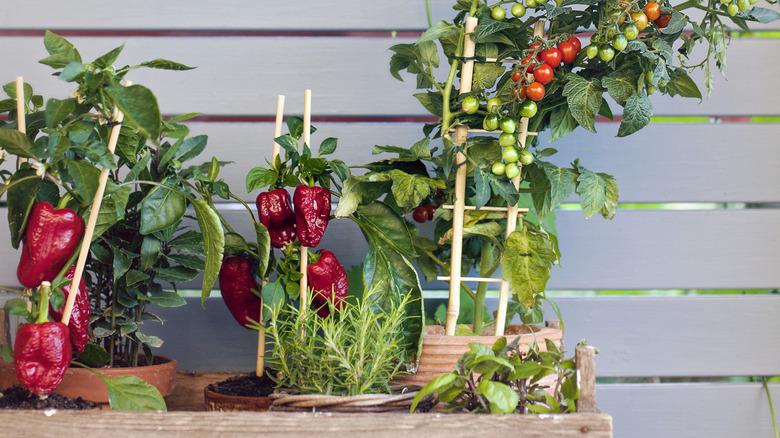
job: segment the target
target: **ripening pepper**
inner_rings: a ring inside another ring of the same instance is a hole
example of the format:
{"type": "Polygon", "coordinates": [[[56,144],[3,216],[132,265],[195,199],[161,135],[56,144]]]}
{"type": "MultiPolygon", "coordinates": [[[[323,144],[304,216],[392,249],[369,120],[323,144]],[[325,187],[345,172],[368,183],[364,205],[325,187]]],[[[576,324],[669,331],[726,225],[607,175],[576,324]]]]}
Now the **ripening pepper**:
{"type": "Polygon", "coordinates": [[[277,248],[281,248],[294,241],[296,236],[295,215],[292,210],[290,200],[290,196],[286,189],[278,189],[267,192],[259,193],[256,199],[256,203],[260,220],[263,225],[268,229],[272,245],[277,248]]]}
{"type": "MultiPolygon", "coordinates": [[[[80,353],[84,351],[85,347],[89,340],[90,305],[87,286],[82,275],[76,297],[69,324],[70,338],[71,343],[74,349],[80,353]]],[[[59,309],[55,309],[50,306],[50,314],[53,319],[59,321],[62,317],[64,305],[59,309]]],[[[62,288],[65,300],[67,300],[70,290],[70,282],[62,288]]],[[[75,264],[67,272],[65,277],[70,281],[73,277],[75,269],[75,264]]]]}
{"type": "Polygon", "coordinates": [[[330,218],[331,208],[331,196],[330,191],[324,188],[313,186],[300,185],[296,187],[293,197],[293,203],[295,211],[296,226],[299,240],[304,247],[316,247],[320,242],[325,232],[330,218]]]}
{"type": "Polygon", "coordinates": [[[313,305],[317,308],[318,314],[322,317],[329,315],[329,310],[328,301],[331,301],[336,309],[341,309],[345,304],[345,300],[348,294],[348,283],[347,274],[343,266],[331,251],[323,249],[318,252],[319,258],[316,262],[309,264],[307,268],[307,275],[308,285],[313,291],[313,305]]]}
{"type": "Polygon", "coordinates": [[[49,291],[50,286],[47,282],[43,282],[40,288],[39,314],[35,323],[22,324],[17,331],[14,347],[14,365],[18,381],[33,394],[40,396],[45,396],[51,393],[61,382],[72,358],[69,330],[68,326],[58,322],[47,322],[49,291]]]}
{"type": "Polygon", "coordinates": [[[23,243],[23,248],[17,271],[18,280],[25,288],[34,288],[39,286],[42,281],[52,281],[68,261],[78,246],[84,232],[84,221],[76,212],[70,209],[56,209],[48,202],[42,201],[34,203],[28,218],[23,243]]]}
{"type": "Polygon", "coordinates": [[[260,321],[261,301],[259,297],[253,293],[253,289],[257,290],[258,286],[253,271],[253,265],[251,259],[240,256],[229,256],[223,260],[219,278],[222,297],[229,310],[238,323],[245,326],[253,321],[260,321]]]}

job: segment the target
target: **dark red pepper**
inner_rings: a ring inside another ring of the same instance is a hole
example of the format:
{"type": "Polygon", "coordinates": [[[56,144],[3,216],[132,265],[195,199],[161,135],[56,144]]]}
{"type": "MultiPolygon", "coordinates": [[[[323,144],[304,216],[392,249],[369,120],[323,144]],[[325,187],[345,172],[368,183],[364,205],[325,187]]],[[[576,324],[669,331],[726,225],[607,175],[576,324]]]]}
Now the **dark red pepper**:
{"type": "Polygon", "coordinates": [[[25,233],[22,252],[17,271],[18,280],[25,288],[34,288],[39,286],[42,281],[52,281],[68,261],[78,246],[83,235],[85,226],[82,218],[74,211],[70,209],[56,209],[48,202],[43,201],[34,203],[28,218],[25,233]]]}
{"type": "Polygon", "coordinates": [[[319,187],[311,187],[304,185],[300,185],[296,187],[293,198],[298,238],[302,245],[306,247],[314,247],[318,246],[325,232],[330,218],[331,208],[331,195],[329,190],[319,187]]]}
{"type": "MultiPolygon", "coordinates": [[[[84,351],[85,347],[89,340],[90,304],[86,282],[82,276],[69,323],[70,339],[73,348],[80,353],[84,351]]],[[[50,314],[53,320],[61,320],[64,305],[59,309],[55,309],[50,306],[50,314]]],[[[66,301],[70,291],[70,281],[62,289],[66,301]]],[[[73,278],[75,266],[72,266],[67,272],[65,278],[69,280],[73,278]]]]}
{"type": "Polygon", "coordinates": [[[277,189],[272,191],[260,193],[256,199],[256,203],[260,220],[263,225],[268,229],[270,236],[272,245],[277,248],[281,248],[294,241],[296,234],[295,214],[293,213],[290,201],[290,196],[286,189],[277,189]]]}
{"type": "Polygon", "coordinates": [[[18,381],[33,394],[40,396],[45,396],[53,392],[62,380],[72,358],[69,330],[68,326],[58,322],[47,322],[49,291],[50,285],[45,281],[40,289],[39,315],[35,323],[22,324],[17,331],[14,347],[14,365],[18,381]]]}
{"type": "Polygon", "coordinates": [[[325,318],[329,313],[328,301],[332,302],[336,309],[341,309],[345,304],[345,300],[348,294],[348,283],[347,274],[344,268],[336,257],[331,251],[323,249],[318,252],[320,258],[317,262],[309,264],[307,268],[307,275],[308,285],[313,291],[313,304],[318,310],[318,315],[325,318]]]}
{"type": "Polygon", "coordinates": [[[251,323],[250,319],[254,321],[260,321],[261,299],[253,293],[252,289],[259,290],[253,270],[253,264],[251,259],[240,256],[229,256],[223,260],[219,278],[222,297],[229,310],[238,323],[244,326],[251,323]]]}

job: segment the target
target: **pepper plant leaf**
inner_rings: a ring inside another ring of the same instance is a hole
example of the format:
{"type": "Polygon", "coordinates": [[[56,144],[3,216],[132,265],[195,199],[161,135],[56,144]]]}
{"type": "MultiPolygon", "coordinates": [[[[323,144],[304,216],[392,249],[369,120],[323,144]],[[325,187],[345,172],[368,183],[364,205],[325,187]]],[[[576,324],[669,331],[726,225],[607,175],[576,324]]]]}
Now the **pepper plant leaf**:
{"type": "Polygon", "coordinates": [[[119,411],[166,411],[167,409],[164,399],[157,388],[150,384],[135,376],[108,377],[98,372],[96,372],[105,385],[108,392],[109,403],[112,410],[119,411]]]}
{"type": "Polygon", "coordinates": [[[33,152],[34,146],[28,137],[15,129],[7,128],[0,128],[0,148],[4,149],[9,153],[20,157],[29,158],[36,158],[33,152]]]}
{"type": "Polygon", "coordinates": [[[146,235],[165,229],[175,224],[181,220],[186,211],[186,198],[177,190],[163,186],[155,186],[144,199],[141,204],[141,223],[140,230],[141,234],[146,235]]]}
{"type": "Polygon", "coordinates": [[[201,292],[201,302],[205,303],[216,281],[221,268],[225,242],[224,231],[219,216],[207,202],[201,199],[197,199],[193,201],[193,205],[196,215],[198,224],[202,234],[203,244],[203,248],[206,259],[201,292]]]}
{"type": "Polygon", "coordinates": [[[148,136],[153,142],[157,142],[161,129],[161,117],[160,112],[156,98],[152,92],[147,88],[137,84],[129,86],[114,85],[107,88],[107,92],[115,102],[119,109],[124,113],[125,119],[129,120],[148,136]]]}

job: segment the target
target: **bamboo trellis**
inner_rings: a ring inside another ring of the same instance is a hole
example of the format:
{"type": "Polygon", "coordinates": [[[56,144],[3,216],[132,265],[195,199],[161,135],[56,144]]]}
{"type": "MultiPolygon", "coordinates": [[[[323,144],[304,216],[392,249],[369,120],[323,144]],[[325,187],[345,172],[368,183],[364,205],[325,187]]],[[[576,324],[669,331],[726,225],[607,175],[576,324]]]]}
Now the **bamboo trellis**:
{"type": "MultiPolygon", "coordinates": [[[[493,283],[500,283],[499,301],[496,319],[495,336],[504,335],[507,306],[510,290],[508,282],[499,278],[477,277],[465,277],[461,275],[462,257],[463,229],[465,211],[477,210],[475,206],[465,206],[465,188],[467,176],[466,155],[460,151],[456,157],[457,172],[456,170],[454,205],[444,205],[443,208],[453,210],[453,235],[451,245],[450,276],[439,276],[437,279],[450,282],[445,334],[451,337],[455,335],[460,306],[460,291],[462,282],[493,283]]],[[[472,89],[475,49],[474,35],[478,24],[477,17],[467,17],[465,21],[465,38],[463,48],[464,61],[461,71],[460,94],[469,93],[472,89]]],[[[507,212],[507,223],[505,233],[507,237],[516,230],[518,217],[528,212],[528,209],[518,208],[515,204],[505,207],[483,207],[479,210],[507,212]]],[[[464,153],[469,132],[487,132],[483,130],[469,130],[467,126],[460,125],[455,128],[455,144],[464,145],[464,153]]],[[[528,118],[522,116],[518,128],[518,141],[524,148],[528,137],[538,133],[528,131],[528,118]]],[[[540,20],[535,23],[533,36],[542,37],[544,32],[544,22],[540,20]]],[[[521,179],[519,175],[511,181],[517,189],[520,185],[521,179]]],[[[509,59],[506,63],[516,63],[509,59]]]]}

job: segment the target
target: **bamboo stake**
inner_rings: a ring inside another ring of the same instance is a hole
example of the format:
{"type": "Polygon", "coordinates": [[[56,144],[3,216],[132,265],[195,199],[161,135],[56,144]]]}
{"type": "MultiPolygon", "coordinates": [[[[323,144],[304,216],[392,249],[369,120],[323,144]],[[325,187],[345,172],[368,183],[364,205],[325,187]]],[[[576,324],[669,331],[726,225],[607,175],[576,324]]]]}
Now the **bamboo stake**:
{"type": "MultiPolygon", "coordinates": [[[[73,308],[89,252],[105,190],[109,174],[109,169],[103,168],[100,173],[97,190],[94,195],[87,224],[80,248],[79,256],[77,260],[73,277],[70,285],[70,289],[61,320],[63,324],[68,325],[70,321],[73,308]]],[[[118,140],[122,125],[124,115],[116,106],[113,111],[113,116],[114,124],[110,132],[109,141],[107,147],[109,154],[113,154],[118,140]]],[[[133,84],[129,81],[127,81],[125,87],[133,84]]]]}
{"type": "MultiPolygon", "coordinates": [[[[258,330],[256,369],[255,373],[257,377],[262,377],[264,373],[265,336],[265,329],[261,326],[258,330]]],[[[277,99],[274,138],[278,138],[281,134],[283,125],[283,119],[285,99],[285,95],[279,95],[277,99]]],[[[273,146],[272,158],[271,162],[274,164],[280,152],[280,145],[274,141],[273,146]]],[[[263,304],[261,298],[261,305],[260,309],[259,322],[263,323],[263,304]]]]}
{"type": "MultiPolygon", "coordinates": [[[[447,336],[454,336],[456,328],[460,304],[463,227],[465,202],[465,186],[467,175],[466,156],[462,153],[458,153],[456,157],[457,166],[455,188],[455,196],[453,210],[453,235],[451,249],[451,261],[449,295],[445,330],[447,336]]],[[[465,23],[465,31],[463,55],[466,59],[473,58],[475,54],[475,43],[473,35],[477,27],[478,21],[476,17],[467,17],[465,23]]],[[[472,86],[474,63],[473,59],[464,63],[461,71],[460,94],[471,92],[472,86]]],[[[456,128],[455,143],[461,145],[465,144],[468,134],[468,127],[460,125],[456,128]]]]}
{"type": "MultiPolygon", "coordinates": [[[[499,299],[496,320],[495,336],[504,336],[508,301],[510,293],[509,283],[502,279],[499,291],[499,299]]],[[[511,205],[508,210],[507,222],[505,235],[507,239],[516,229],[519,212],[517,205],[511,205]]],[[[525,117],[521,117],[519,125],[519,135],[518,139],[521,146],[525,148],[528,135],[529,135],[528,129],[529,119],[525,117]]],[[[533,35],[541,37],[544,33],[544,21],[540,20],[535,23],[533,35]]],[[[517,190],[521,182],[521,178],[519,174],[511,181],[517,190]]],[[[533,75],[529,74],[527,78],[533,81],[533,75]]]]}
{"type": "MultiPolygon", "coordinates": [[[[307,296],[308,296],[307,291],[308,282],[307,278],[308,256],[308,251],[306,247],[301,244],[300,253],[300,272],[302,276],[299,285],[300,306],[301,312],[308,307],[307,296]]],[[[311,148],[311,90],[307,88],[304,92],[303,130],[303,142],[311,148]]]]}
{"type": "MultiPolygon", "coordinates": [[[[24,81],[22,76],[18,76],[16,79],[16,98],[17,120],[17,129],[21,134],[26,134],[26,108],[25,104],[24,81]]],[[[17,169],[23,163],[28,162],[27,158],[21,157],[17,157],[17,169]]],[[[25,288],[24,293],[30,299],[32,296],[32,290],[28,288],[25,288]]],[[[32,301],[28,298],[27,302],[27,307],[28,313],[32,308],[32,301]]]]}

